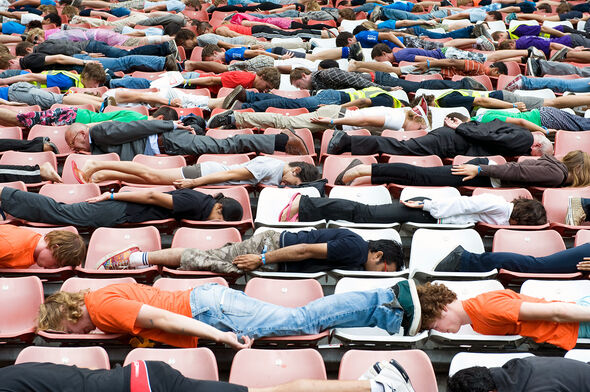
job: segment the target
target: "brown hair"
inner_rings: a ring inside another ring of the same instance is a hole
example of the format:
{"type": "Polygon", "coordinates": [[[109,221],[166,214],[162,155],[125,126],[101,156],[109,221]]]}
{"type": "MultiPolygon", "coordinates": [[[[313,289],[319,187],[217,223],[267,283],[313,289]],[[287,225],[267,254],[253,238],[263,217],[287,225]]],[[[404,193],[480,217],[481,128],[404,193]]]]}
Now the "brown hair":
{"type": "Polygon", "coordinates": [[[86,257],[86,245],[82,237],[78,234],[63,230],[52,230],[44,236],[44,240],[60,267],[69,266],[79,266],[86,257]]]}
{"type": "Polygon", "coordinates": [[[15,58],[15,57],[10,54],[1,54],[0,57],[0,69],[8,69],[10,65],[10,63],[9,61],[15,58]]]}
{"type": "Polygon", "coordinates": [[[222,50],[218,45],[214,44],[208,44],[203,48],[201,56],[204,61],[208,61],[208,59],[216,53],[222,51],[222,50]]]}
{"type": "Polygon", "coordinates": [[[584,151],[578,150],[568,152],[561,160],[567,168],[568,172],[571,176],[572,180],[570,187],[584,187],[590,185],[590,155],[584,151]]]}
{"type": "Polygon", "coordinates": [[[257,72],[256,75],[266,82],[274,89],[278,89],[280,85],[280,77],[281,79],[280,73],[277,68],[269,67],[265,67],[257,72]]]}
{"type": "Polygon", "coordinates": [[[305,10],[306,12],[319,11],[322,9],[317,1],[318,0],[311,0],[310,2],[309,0],[305,6],[305,10]]]}
{"type": "MultiPolygon", "coordinates": [[[[405,119],[409,121],[411,121],[418,122],[422,124],[426,127],[426,120],[421,116],[416,113],[412,110],[407,110],[405,114],[405,119]]],[[[431,110],[430,112],[429,110],[427,115],[429,123],[432,123],[431,114],[431,110]]]]}
{"type": "Polygon", "coordinates": [[[5,44],[1,44],[0,42],[0,54],[10,54],[10,52],[8,48],[5,44]]]}
{"type": "Polygon", "coordinates": [[[411,12],[422,12],[424,11],[424,7],[420,4],[414,4],[413,8],[412,8],[411,12]]]}
{"type": "Polygon", "coordinates": [[[58,10],[57,10],[56,6],[50,5],[42,5],[37,8],[45,14],[58,14],[58,10]]]}
{"type": "Polygon", "coordinates": [[[355,20],[356,16],[356,15],[352,9],[348,8],[341,8],[343,9],[339,9],[338,13],[339,17],[340,17],[345,20],[355,20]]]}
{"type": "Polygon", "coordinates": [[[511,44],[515,41],[511,39],[507,39],[498,44],[498,49],[502,50],[511,49],[511,44]]]}
{"type": "Polygon", "coordinates": [[[513,208],[510,219],[515,220],[517,225],[542,225],[547,223],[546,211],[543,205],[540,201],[532,199],[521,198],[512,200],[513,208]]]}
{"type": "Polygon", "coordinates": [[[538,11],[544,11],[548,13],[552,13],[552,8],[550,4],[546,3],[541,3],[543,4],[537,4],[536,8],[537,8],[538,11]]]}
{"type": "Polygon", "coordinates": [[[27,49],[29,48],[33,48],[34,46],[31,42],[25,41],[24,41],[17,44],[15,50],[15,54],[18,56],[24,56],[28,54],[27,49]]]}
{"type": "Polygon", "coordinates": [[[456,300],[457,300],[457,295],[443,284],[436,284],[428,283],[416,287],[421,307],[421,322],[420,331],[430,329],[433,323],[440,318],[442,313],[446,306],[456,300]]]}
{"type": "Polygon", "coordinates": [[[103,67],[100,63],[89,63],[85,65],[85,66],[81,74],[81,78],[88,81],[91,80],[98,82],[99,85],[104,85],[106,81],[106,73],[103,67]]]}
{"type": "Polygon", "coordinates": [[[448,114],[445,116],[452,120],[456,119],[462,122],[467,122],[469,119],[469,117],[465,116],[465,115],[458,112],[453,112],[448,114]]]}
{"type": "Polygon", "coordinates": [[[503,33],[507,33],[504,31],[496,31],[492,33],[491,36],[494,41],[498,41],[503,33]]]}
{"type": "Polygon", "coordinates": [[[300,79],[305,75],[310,75],[312,72],[306,68],[301,67],[297,67],[290,72],[290,80],[291,84],[300,79]]]}
{"type": "Polygon", "coordinates": [[[77,293],[61,292],[61,291],[53,294],[46,299],[44,304],[40,305],[37,322],[37,329],[42,331],[47,330],[63,331],[63,322],[67,320],[75,323],[79,321],[83,314],[84,298],[87,291],[81,291],[77,293]]]}
{"type": "Polygon", "coordinates": [[[392,53],[392,49],[386,44],[382,43],[378,43],[380,44],[375,45],[372,50],[371,53],[371,58],[374,59],[377,57],[382,56],[382,55],[392,53]]]}
{"type": "Polygon", "coordinates": [[[562,1],[557,7],[556,9],[556,13],[559,14],[563,14],[568,12],[572,10],[572,6],[567,2],[566,1],[562,1]]]}
{"type": "Polygon", "coordinates": [[[196,34],[192,31],[187,29],[181,29],[176,33],[175,38],[175,43],[179,46],[180,46],[184,45],[187,40],[191,40],[195,38],[196,38],[196,34]]]}
{"type": "Polygon", "coordinates": [[[63,9],[62,11],[62,15],[64,15],[69,19],[70,19],[74,16],[79,15],[80,10],[76,7],[71,5],[66,5],[63,9]]]}

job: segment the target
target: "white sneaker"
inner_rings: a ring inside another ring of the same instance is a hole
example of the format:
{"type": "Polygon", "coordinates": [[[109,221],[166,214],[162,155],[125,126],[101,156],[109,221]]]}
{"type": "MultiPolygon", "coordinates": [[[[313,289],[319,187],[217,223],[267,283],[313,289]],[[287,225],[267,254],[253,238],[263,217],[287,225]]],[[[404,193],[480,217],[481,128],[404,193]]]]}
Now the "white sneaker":
{"type": "Polygon", "coordinates": [[[407,373],[403,367],[397,362],[397,361],[393,360],[387,361],[381,361],[376,363],[372,366],[361,376],[360,380],[373,380],[382,386],[386,392],[414,392],[411,382],[407,373]]]}

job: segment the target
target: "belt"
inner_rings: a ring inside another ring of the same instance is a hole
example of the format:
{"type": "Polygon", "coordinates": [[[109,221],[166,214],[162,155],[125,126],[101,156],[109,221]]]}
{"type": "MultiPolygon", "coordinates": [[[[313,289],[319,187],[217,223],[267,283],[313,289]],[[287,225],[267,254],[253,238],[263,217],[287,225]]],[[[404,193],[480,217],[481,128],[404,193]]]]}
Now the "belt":
{"type": "Polygon", "coordinates": [[[158,134],[157,138],[158,146],[159,149],[161,154],[165,154],[164,139],[162,134],[158,134]]]}

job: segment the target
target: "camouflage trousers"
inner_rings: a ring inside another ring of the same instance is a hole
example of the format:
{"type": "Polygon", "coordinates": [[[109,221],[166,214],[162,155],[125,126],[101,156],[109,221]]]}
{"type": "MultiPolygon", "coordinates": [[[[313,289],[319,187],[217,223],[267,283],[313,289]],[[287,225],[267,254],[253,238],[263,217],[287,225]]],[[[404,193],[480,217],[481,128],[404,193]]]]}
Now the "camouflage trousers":
{"type": "MultiPolygon", "coordinates": [[[[245,241],[234,243],[229,243],[218,249],[202,250],[191,248],[185,250],[181,255],[180,270],[209,271],[223,273],[242,273],[232,262],[236,256],[248,254],[261,254],[265,245],[268,251],[272,251],[280,248],[280,239],[281,233],[271,230],[253,236],[245,241]]],[[[277,271],[277,264],[270,265],[264,265],[258,269],[264,271],[277,271]]]]}

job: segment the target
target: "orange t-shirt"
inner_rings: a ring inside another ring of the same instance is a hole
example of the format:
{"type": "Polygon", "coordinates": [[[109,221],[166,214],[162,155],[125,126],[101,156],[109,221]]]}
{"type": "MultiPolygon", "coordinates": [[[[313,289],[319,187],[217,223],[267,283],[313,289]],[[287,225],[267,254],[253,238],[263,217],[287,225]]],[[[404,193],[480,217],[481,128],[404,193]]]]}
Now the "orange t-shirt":
{"type": "Polygon", "coordinates": [[[10,225],[0,225],[0,268],[28,268],[35,263],[34,256],[35,249],[42,235],[29,229],[19,227],[10,225]]]}
{"type": "Polygon", "coordinates": [[[217,28],[224,27],[228,28],[230,30],[243,35],[252,35],[252,27],[245,26],[234,24],[222,24],[224,25],[217,26],[214,30],[215,33],[217,29],[217,28]]]}
{"type": "Polygon", "coordinates": [[[193,336],[172,334],[155,329],[148,329],[137,327],[135,323],[142,304],[148,305],[192,318],[190,299],[191,290],[179,291],[165,291],[149,286],[138,284],[123,283],[110,285],[98,290],[85,294],[85,303],[92,321],[97,328],[106,333],[127,333],[139,336],[178,347],[191,348],[197,346],[198,338],[193,336]]]}
{"type": "Polygon", "coordinates": [[[518,320],[522,302],[544,303],[555,302],[519,294],[511,290],[499,290],[482,294],[462,302],[464,309],[471,319],[473,330],[479,333],[487,335],[519,335],[533,338],[537,343],[547,342],[568,350],[573,348],[576,344],[578,333],[579,323],[562,323],[546,321],[530,321],[518,320]]]}

